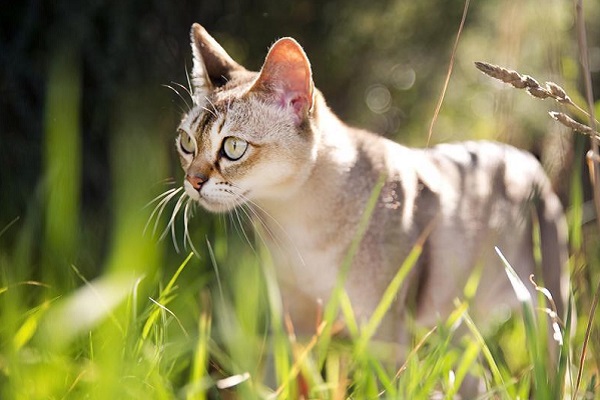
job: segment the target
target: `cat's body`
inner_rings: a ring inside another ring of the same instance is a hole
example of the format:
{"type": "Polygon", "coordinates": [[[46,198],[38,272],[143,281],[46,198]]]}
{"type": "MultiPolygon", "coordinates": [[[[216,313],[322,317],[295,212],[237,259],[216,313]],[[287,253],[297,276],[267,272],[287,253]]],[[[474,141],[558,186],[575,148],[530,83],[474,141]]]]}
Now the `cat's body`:
{"type": "Polygon", "coordinates": [[[314,333],[320,303],[328,300],[368,202],[381,176],[385,181],[364,236],[350,268],[345,286],[359,323],[369,318],[389,283],[421,235],[428,235],[423,251],[377,334],[379,338],[402,343],[405,339],[404,317],[410,304],[418,323],[430,326],[453,310],[453,299],[462,296],[465,283],[478,265],[483,270],[471,314],[483,317],[504,304],[512,306],[517,302],[493,246],[499,246],[524,281],[536,272],[533,245],[533,220],[540,222],[543,280],[562,310],[561,279],[567,256],[565,221],[561,206],[538,162],[529,154],[505,145],[483,141],[443,145],[424,150],[407,148],[371,133],[348,127],[329,110],[321,94],[314,88],[308,59],[293,39],[281,39],[271,49],[260,73],[249,72],[234,62],[203,28],[196,24],[192,28],[194,107],[182,120],[178,147],[186,177],[184,184],[187,195],[211,211],[226,211],[242,204],[250,204],[266,226],[266,238],[274,258],[284,304],[297,332],[314,333]]]}

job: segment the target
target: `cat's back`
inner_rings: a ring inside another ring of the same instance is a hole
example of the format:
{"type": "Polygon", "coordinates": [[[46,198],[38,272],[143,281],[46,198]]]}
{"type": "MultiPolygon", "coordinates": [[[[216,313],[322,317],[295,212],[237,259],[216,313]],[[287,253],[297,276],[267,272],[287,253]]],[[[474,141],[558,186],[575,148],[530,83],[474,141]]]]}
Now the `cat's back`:
{"type": "MultiPolygon", "coordinates": [[[[401,182],[406,189],[413,188],[420,191],[426,189],[438,196],[447,198],[460,197],[479,201],[490,196],[499,196],[513,202],[530,201],[533,192],[542,193],[551,191],[551,185],[539,161],[530,153],[507,144],[491,141],[469,141],[439,144],[429,148],[411,148],[366,131],[352,130],[351,134],[362,159],[369,163],[369,169],[386,175],[389,180],[401,182]]],[[[365,171],[360,171],[363,176],[365,171]]]]}
{"type": "Polygon", "coordinates": [[[394,225],[399,226],[401,234],[414,238],[434,220],[439,227],[433,235],[438,237],[443,246],[453,248],[465,246],[465,242],[476,242],[490,230],[504,237],[504,232],[511,232],[509,240],[523,237],[529,228],[530,211],[535,204],[532,200],[554,196],[550,182],[539,162],[532,154],[509,145],[490,141],[471,141],[443,144],[423,149],[406,147],[380,137],[366,136],[362,139],[365,152],[379,155],[375,162],[377,169],[387,176],[380,199],[383,205],[380,218],[386,221],[392,231],[398,230],[394,225]]]}
{"type": "Polygon", "coordinates": [[[468,141],[455,143],[440,144],[428,149],[423,150],[423,154],[438,172],[442,181],[438,183],[447,190],[454,189],[461,192],[464,196],[473,196],[486,197],[490,195],[501,196],[515,202],[530,200],[533,191],[540,193],[550,190],[550,183],[540,163],[531,153],[503,143],[488,141],[468,141]]]}

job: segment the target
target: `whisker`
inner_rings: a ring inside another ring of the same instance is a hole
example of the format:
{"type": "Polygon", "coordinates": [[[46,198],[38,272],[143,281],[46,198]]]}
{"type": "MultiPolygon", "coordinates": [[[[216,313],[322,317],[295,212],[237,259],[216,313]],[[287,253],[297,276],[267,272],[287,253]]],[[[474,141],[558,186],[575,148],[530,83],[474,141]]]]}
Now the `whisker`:
{"type": "Polygon", "coordinates": [[[177,183],[176,179],[172,177],[168,177],[159,181],[154,185],[152,186],[156,186],[157,184],[166,185],[173,185],[177,183]]]}
{"type": "Polygon", "coordinates": [[[210,112],[216,117],[214,118],[218,118],[218,114],[219,114],[218,110],[217,110],[215,105],[210,100],[206,95],[205,98],[210,105],[212,106],[214,113],[210,112]]]}
{"type": "Polygon", "coordinates": [[[157,229],[160,218],[166,206],[170,201],[173,198],[183,189],[182,187],[170,189],[163,193],[159,195],[145,206],[146,207],[155,202],[160,201],[154,208],[148,219],[143,231],[143,234],[145,234],[152,221],[155,217],[155,221],[153,229],[153,235],[155,234],[157,229]]]}
{"type": "Polygon", "coordinates": [[[242,209],[245,214],[252,222],[254,229],[256,233],[264,244],[267,245],[265,238],[262,233],[263,230],[273,242],[277,244],[278,248],[281,249],[281,243],[278,237],[274,234],[269,226],[265,222],[258,212],[251,207],[249,203],[243,205],[242,209]]]}
{"type": "Polygon", "coordinates": [[[218,115],[214,112],[208,108],[203,106],[202,109],[207,112],[211,114],[216,118],[218,118],[218,115]]]}
{"type": "Polygon", "coordinates": [[[153,199],[146,204],[143,208],[147,208],[148,207],[152,204],[158,201],[162,198],[169,195],[171,193],[175,191],[178,191],[182,189],[181,187],[177,188],[172,188],[158,195],[153,199]]]}
{"type": "Polygon", "coordinates": [[[189,72],[186,65],[185,68],[185,74],[189,90],[188,91],[192,100],[192,103],[195,104],[195,98],[193,94],[194,92],[191,82],[189,72]]]}
{"type": "MultiPolygon", "coordinates": [[[[244,238],[254,253],[256,253],[256,251],[245,229],[244,230],[243,222],[240,217],[240,211],[244,212],[244,213],[248,218],[249,216],[248,215],[243,208],[242,204],[238,202],[236,202],[236,208],[234,208],[234,212],[239,226],[239,229],[237,229],[239,236],[244,238]]],[[[234,225],[235,227],[235,223],[234,221],[234,225]]]]}
{"type": "MultiPolygon", "coordinates": [[[[160,236],[159,240],[163,240],[166,236],[170,228],[174,239],[174,229],[172,226],[179,211],[183,203],[187,197],[187,194],[184,192],[179,198],[172,212],[171,217],[166,227],[160,236]]],[[[174,244],[175,249],[179,254],[179,249],[175,239],[174,244]]]]}
{"type": "Polygon", "coordinates": [[[181,88],[188,94],[191,99],[192,97],[192,92],[185,86],[177,82],[170,82],[175,85],[176,85],[181,88]]]}
{"type": "Polygon", "coordinates": [[[188,243],[193,252],[200,258],[200,253],[196,249],[191,239],[189,232],[189,215],[192,211],[191,208],[195,204],[192,199],[188,197],[188,199],[184,208],[184,214],[183,212],[184,220],[184,247],[188,243]]]}
{"type": "Polygon", "coordinates": [[[187,238],[189,233],[188,231],[188,227],[187,223],[189,222],[188,217],[189,205],[190,199],[188,199],[184,207],[183,214],[183,227],[184,231],[183,244],[184,249],[187,253],[188,247],[188,243],[187,238]]]}
{"type": "MultiPolygon", "coordinates": [[[[253,220],[257,220],[263,227],[271,239],[276,243],[280,249],[282,245],[282,242],[278,235],[275,235],[268,223],[264,220],[262,216],[269,218],[273,222],[273,226],[284,235],[286,240],[294,250],[302,264],[306,264],[301,253],[294,242],[281,224],[269,213],[253,201],[240,193],[236,193],[240,198],[244,200],[250,211],[254,216],[253,220]]],[[[259,233],[260,229],[254,229],[259,233]]],[[[236,186],[233,186],[239,189],[241,189],[236,186]]]]}
{"type": "MultiPolygon", "coordinates": [[[[256,235],[265,246],[270,247],[264,235],[265,233],[270,238],[272,243],[276,246],[279,251],[283,251],[283,244],[279,237],[273,233],[269,226],[265,222],[261,217],[250,205],[251,204],[246,203],[240,208],[244,213],[252,222],[256,235]]],[[[297,252],[302,263],[304,262],[301,256],[294,243],[290,240],[291,245],[297,252]]]]}
{"type": "MultiPolygon", "coordinates": [[[[253,217],[254,214],[246,204],[245,204],[240,207],[240,211],[243,212],[246,217],[251,223],[254,230],[255,234],[265,246],[267,246],[267,242],[261,231],[261,229],[257,229],[255,219],[260,217],[253,217]]],[[[273,240],[273,242],[277,242],[277,240],[268,230],[266,227],[265,231],[273,240]]],[[[251,248],[254,250],[254,247],[251,248]]],[[[261,225],[265,225],[261,223],[261,225]]],[[[278,247],[280,247],[279,245],[278,243],[278,247]]]]}
{"type": "MultiPolygon", "coordinates": [[[[171,220],[174,222],[170,223],[170,228],[172,241],[174,245],[174,247],[177,253],[181,252],[179,250],[179,248],[177,242],[175,228],[175,224],[173,219],[171,220]]],[[[173,216],[177,214],[176,213],[175,211],[173,216]]],[[[178,203],[176,204],[179,204],[179,200],[178,203]]]]}
{"type": "MultiPolygon", "coordinates": [[[[191,108],[186,99],[183,97],[179,91],[170,85],[164,84],[162,86],[170,89],[178,95],[178,96],[184,103],[188,109],[189,111],[191,108]]],[[[183,107],[179,107],[182,112],[185,113],[187,112],[183,107]]]]}
{"type": "Polygon", "coordinates": [[[157,208],[160,208],[157,216],[155,222],[153,230],[153,234],[156,234],[156,232],[158,228],[158,223],[160,220],[160,218],[165,209],[167,204],[177,195],[179,191],[173,193],[168,197],[162,200],[157,206],[157,208]]]}
{"type": "Polygon", "coordinates": [[[267,231],[268,234],[275,240],[275,235],[266,222],[262,216],[264,215],[270,218],[275,224],[275,226],[285,233],[285,230],[274,217],[273,217],[265,210],[246,196],[242,194],[238,194],[239,197],[245,201],[245,203],[252,214],[261,224],[267,231]],[[257,212],[254,208],[258,209],[261,212],[257,212]]]}
{"type": "MultiPolygon", "coordinates": [[[[282,244],[277,236],[273,232],[267,223],[266,223],[258,212],[252,208],[253,202],[244,195],[233,190],[225,190],[229,193],[240,198],[233,203],[236,205],[236,210],[239,208],[253,224],[256,233],[262,242],[267,246],[267,242],[262,234],[260,229],[255,225],[257,221],[264,229],[266,233],[281,250],[282,244]]],[[[252,245],[244,230],[244,235],[252,248],[252,245]]],[[[232,187],[241,191],[241,189],[232,183],[232,187]]],[[[277,224],[281,229],[283,232],[283,228],[277,224]]],[[[268,214],[264,210],[263,213],[268,214]]]]}

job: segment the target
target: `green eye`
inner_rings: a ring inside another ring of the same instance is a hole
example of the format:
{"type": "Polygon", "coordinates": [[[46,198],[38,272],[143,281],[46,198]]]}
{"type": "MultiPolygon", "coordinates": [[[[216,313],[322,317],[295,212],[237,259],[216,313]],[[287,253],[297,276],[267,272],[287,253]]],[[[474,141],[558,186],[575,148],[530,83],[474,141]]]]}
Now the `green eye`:
{"type": "Polygon", "coordinates": [[[222,150],[223,154],[230,160],[235,161],[241,158],[244,154],[248,146],[248,143],[242,139],[235,137],[228,137],[223,140],[222,150]]]}
{"type": "Polygon", "coordinates": [[[179,135],[179,144],[182,151],[187,154],[194,154],[195,150],[195,145],[194,141],[190,135],[186,132],[182,130],[180,130],[179,135]]]}

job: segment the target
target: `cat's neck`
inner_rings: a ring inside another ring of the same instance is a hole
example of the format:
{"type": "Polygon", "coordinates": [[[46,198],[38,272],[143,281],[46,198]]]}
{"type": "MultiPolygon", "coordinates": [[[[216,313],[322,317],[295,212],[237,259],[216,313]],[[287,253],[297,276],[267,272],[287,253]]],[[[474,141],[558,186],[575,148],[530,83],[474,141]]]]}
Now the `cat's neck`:
{"type": "Polygon", "coordinates": [[[293,241],[295,246],[310,248],[321,247],[323,243],[331,243],[343,249],[352,236],[344,237],[340,232],[354,232],[361,215],[378,179],[387,168],[385,164],[386,153],[392,142],[367,132],[350,127],[342,122],[327,106],[319,93],[316,101],[312,125],[312,131],[315,136],[316,158],[311,171],[304,183],[283,197],[277,198],[263,199],[257,202],[267,216],[264,220],[269,224],[272,231],[283,235],[293,241]]]}
{"type": "Polygon", "coordinates": [[[350,132],[352,130],[338,118],[327,106],[321,94],[317,93],[315,97],[315,108],[310,122],[316,156],[313,164],[305,182],[295,190],[289,192],[281,197],[262,199],[257,202],[267,211],[284,217],[289,214],[290,206],[300,212],[306,209],[316,206],[320,203],[333,201],[333,197],[339,194],[338,188],[347,178],[348,170],[356,161],[358,152],[355,141],[350,132]]]}

